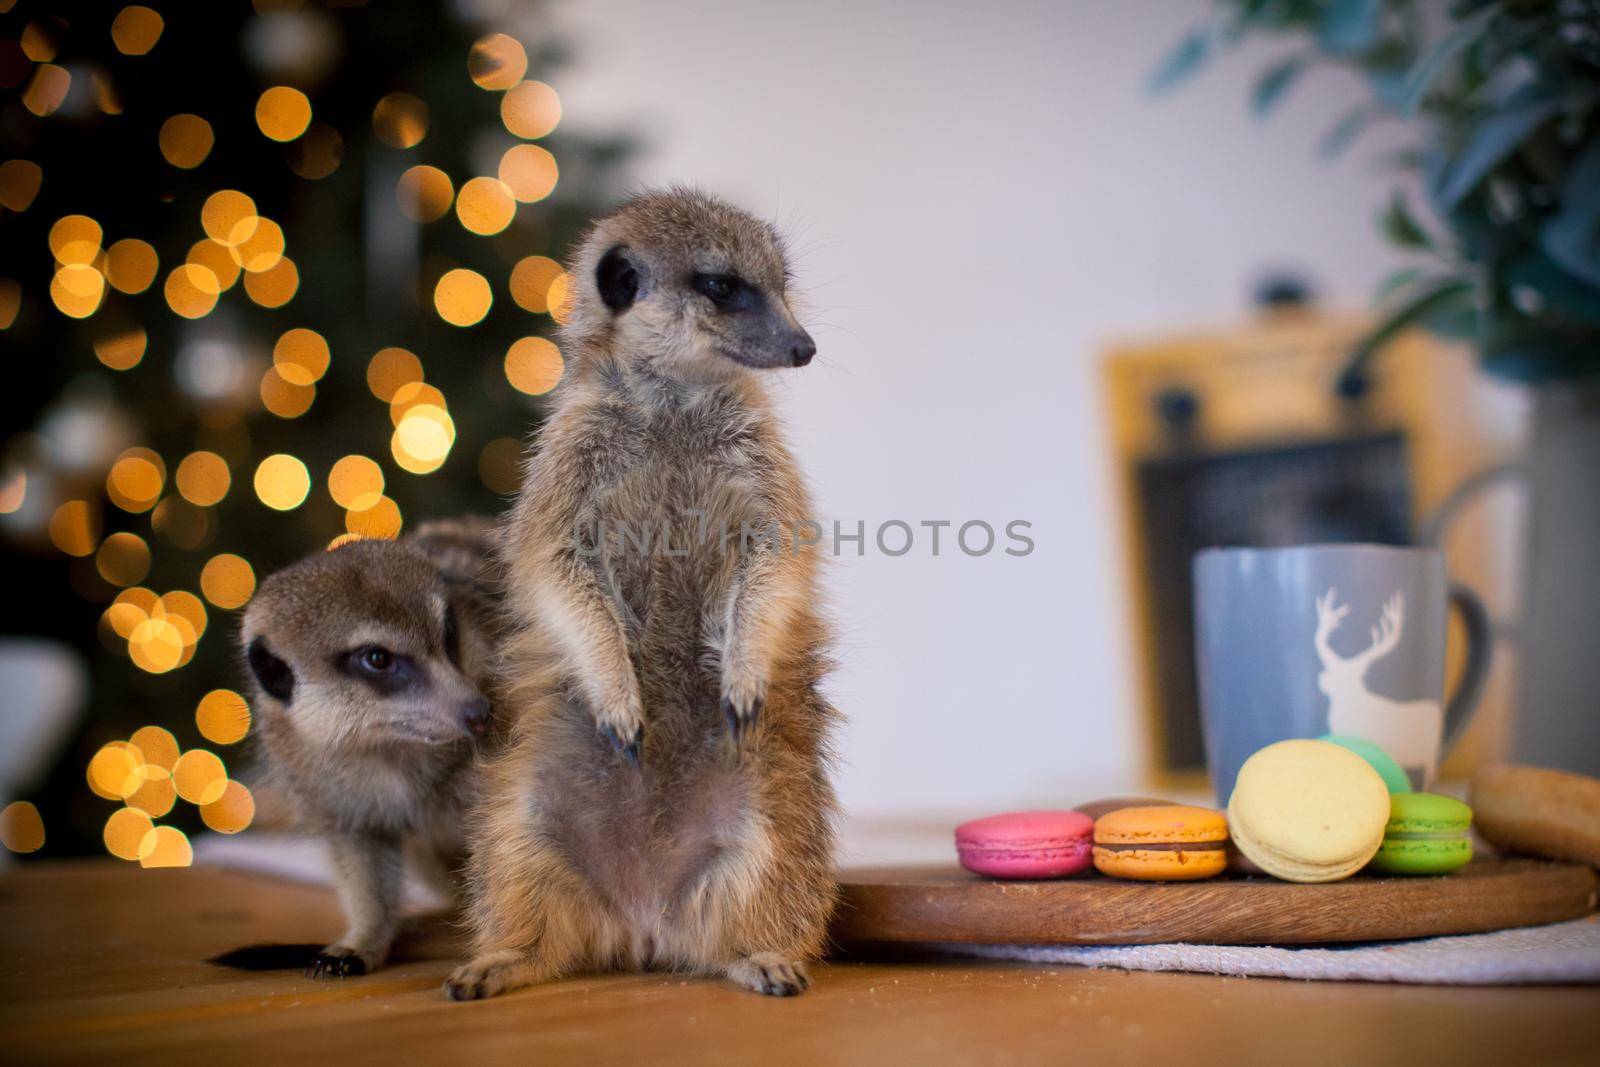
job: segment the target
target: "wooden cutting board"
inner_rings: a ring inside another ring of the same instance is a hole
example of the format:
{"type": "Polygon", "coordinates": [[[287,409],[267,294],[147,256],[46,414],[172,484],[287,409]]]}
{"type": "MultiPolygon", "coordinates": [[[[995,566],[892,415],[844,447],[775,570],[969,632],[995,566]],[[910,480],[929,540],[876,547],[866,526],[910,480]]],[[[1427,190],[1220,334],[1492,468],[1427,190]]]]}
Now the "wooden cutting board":
{"type": "Polygon", "coordinates": [[[1171,942],[1222,944],[1295,944],[1396,939],[1479,932],[1560,921],[1588,914],[1596,908],[1600,878],[1587,866],[1524,859],[1476,861],[1444,877],[1397,878],[1360,875],[1342,882],[1314,885],[1293,884],[1264,877],[1228,877],[1191,883],[1138,883],[1091,874],[1056,881],[999,881],[984,879],[953,866],[884,868],[847,871],[841,877],[842,901],[832,927],[835,941],[845,947],[887,943],[1132,944],[1171,942]]]}

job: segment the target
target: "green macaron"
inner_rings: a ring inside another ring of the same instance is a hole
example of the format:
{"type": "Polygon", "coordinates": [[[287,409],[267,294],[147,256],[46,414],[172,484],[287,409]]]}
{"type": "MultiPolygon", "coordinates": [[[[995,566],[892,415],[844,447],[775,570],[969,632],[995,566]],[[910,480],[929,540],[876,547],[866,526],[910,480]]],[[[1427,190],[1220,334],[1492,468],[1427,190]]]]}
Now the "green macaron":
{"type": "Polygon", "coordinates": [[[1326,734],[1318,739],[1339,745],[1362,757],[1379,773],[1391,794],[1411,792],[1410,780],[1403,768],[1378,745],[1363,738],[1347,735],[1326,734]]]}
{"type": "Polygon", "coordinates": [[[1451,797],[1425,793],[1395,793],[1390,798],[1391,813],[1382,844],[1369,865],[1376,871],[1398,875],[1426,875],[1443,874],[1462,866],[1473,857],[1469,833],[1473,811],[1468,805],[1451,797]]]}

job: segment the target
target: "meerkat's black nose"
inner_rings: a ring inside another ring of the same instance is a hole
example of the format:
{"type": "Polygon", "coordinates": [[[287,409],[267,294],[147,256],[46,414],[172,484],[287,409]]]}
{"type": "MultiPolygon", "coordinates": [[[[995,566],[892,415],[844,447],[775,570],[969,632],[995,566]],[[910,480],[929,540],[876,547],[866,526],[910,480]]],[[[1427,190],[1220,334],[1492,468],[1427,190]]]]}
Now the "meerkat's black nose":
{"type": "Polygon", "coordinates": [[[490,702],[481,695],[466,701],[461,705],[460,710],[464,724],[475,734],[481,734],[486,731],[489,723],[491,708],[490,702]]]}
{"type": "Polygon", "coordinates": [[[807,335],[801,334],[799,339],[793,346],[791,350],[792,364],[797,367],[807,365],[816,353],[816,346],[813,340],[807,335]]]}

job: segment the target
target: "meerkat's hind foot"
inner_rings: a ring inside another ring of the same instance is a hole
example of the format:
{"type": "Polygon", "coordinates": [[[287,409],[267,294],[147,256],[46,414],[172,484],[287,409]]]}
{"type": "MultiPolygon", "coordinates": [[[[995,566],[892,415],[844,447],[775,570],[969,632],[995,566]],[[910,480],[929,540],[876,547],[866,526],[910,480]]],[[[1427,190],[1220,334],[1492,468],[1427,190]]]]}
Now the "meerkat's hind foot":
{"type": "Polygon", "coordinates": [[[358,950],[334,943],[322,949],[305,969],[305,976],[313,979],[363,976],[378,968],[382,961],[376,954],[364,954],[358,950]]]}
{"type": "Polygon", "coordinates": [[[775,953],[759,953],[736,960],[727,966],[725,974],[730,981],[749,990],[771,996],[795,996],[809,989],[810,981],[805,965],[775,953]]]}
{"type": "Polygon", "coordinates": [[[460,1001],[487,999],[515,989],[536,984],[552,976],[534,955],[514,950],[505,950],[481,955],[456,969],[444,984],[444,991],[449,1000],[460,1001]]]}

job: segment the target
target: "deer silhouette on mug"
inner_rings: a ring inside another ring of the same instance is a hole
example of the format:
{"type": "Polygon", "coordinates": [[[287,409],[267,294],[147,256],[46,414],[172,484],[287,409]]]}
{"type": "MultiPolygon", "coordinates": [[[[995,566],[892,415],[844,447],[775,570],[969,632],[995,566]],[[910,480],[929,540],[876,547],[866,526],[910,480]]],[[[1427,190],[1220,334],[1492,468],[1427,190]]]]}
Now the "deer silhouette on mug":
{"type": "Polygon", "coordinates": [[[1370,630],[1371,643],[1366,650],[1347,657],[1334,652],[1328,640],[1349,612],[1348,605],[1337,605],[1336,590],[1331,588],[1316,601],[1317,623],[1314,644],[1323,669],[1317,680],[1318,687],[1329,699],[1328,728],[1331,733],[1357,736],[1376,743],[1409,772],[1420,771],[1422,782],[1432,779],[1443,723],[1440,703],[1428,700],[1396,700],[1371,692],[1364,679],[1369,666],[1394,650],[1401,639],[1404,619],[1404,599],[1398,592],[1385,603],[1378,621],[1370,630]]]}

